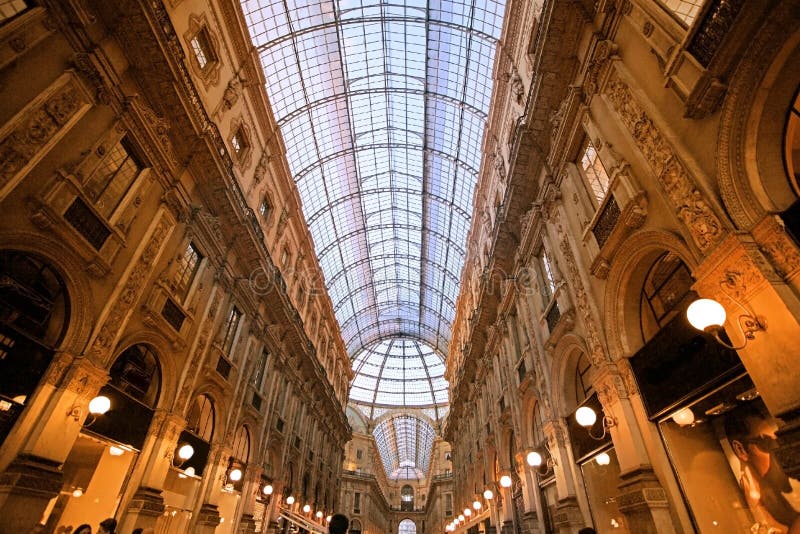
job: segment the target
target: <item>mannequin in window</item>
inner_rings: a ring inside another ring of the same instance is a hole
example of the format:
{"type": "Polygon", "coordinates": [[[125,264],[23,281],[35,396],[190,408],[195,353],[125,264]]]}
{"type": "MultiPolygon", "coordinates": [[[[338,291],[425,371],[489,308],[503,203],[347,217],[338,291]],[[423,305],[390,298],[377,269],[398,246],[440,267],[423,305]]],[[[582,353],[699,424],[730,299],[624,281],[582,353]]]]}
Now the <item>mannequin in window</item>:
{"type": "Polygon", "coordinates": [[[800,482],[789,478],[783,471],[773,454],[777,444],[776,436],[777,424],[758,410],[756,406],[751,403],[728,414],[725,420],[725,432],[733,451],[740,463],[740,471],[739,482],[749,507],[756,521],[753,532],[759,534],[800,534],[800,482]]]}

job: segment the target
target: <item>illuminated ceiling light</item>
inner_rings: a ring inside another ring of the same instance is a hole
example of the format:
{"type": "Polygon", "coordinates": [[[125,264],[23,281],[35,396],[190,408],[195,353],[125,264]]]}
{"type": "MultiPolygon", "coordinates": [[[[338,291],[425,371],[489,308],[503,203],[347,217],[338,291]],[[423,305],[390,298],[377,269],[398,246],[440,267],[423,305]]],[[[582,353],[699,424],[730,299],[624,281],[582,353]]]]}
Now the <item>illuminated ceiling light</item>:
{"type": "Polygon", "coordinates": [[[492,490],[487,488],[483,493],[484,498],[488,500],[489,500],[493,499],[494,495],[492,490]]]}
{"type": "Polygon", "coordinates": [[[123,455],[125,451],[121,448],[117,446],[110,446],[109,449],[109,454],[112,456],[119,456],[123,455]]]}
{"type": "Polygon", "coordinates": [[[527,455],[526,460],[529,466],[533,467],[537,467],[542,465],[543,459],[540,453],[536,451],[530,451],[527,455]]]}
{"type": "Polygon", "coordinates": [[[95,396],[89,403],[89,412],[94,415],[100,415],[105,414],[109,410],[111,406],[111,402],[109,398],[105,396],[95,396]]]}
{"type": "Polygon", "coordinates": [[[681,426],[685,426],[690,425],[695,422],[695,417],[693,412],[690,408],[686,407],[674,413],[672,417],[673,421],[677,424],[681,426]]]}
{"type": "Polygon", "coordinates": [[[286,503],[291,506],[292,505],[295,503],[295,499],[294,496],[290,495],[286,498],[286,503]]]}
{"type": "Polygon", "coordinates": [[[243,475],[242,471],[238,468],[235,468],[229,472],[229,479],[234,482],[237,482],[241,480],[243,475]]]}
{"type": "Polygon", "coordinates": [[[595,458],[595,460],[599,466],[607,466],[610,462],[610,458],[609,454],[605,452],[600,452],[595,458]]]}
{"type": "Polygon", "coordinates": [[[189,459],[193,456],[194,452],[194,448],[189,444],[184,444],[179,447],[178,452],[178,458],[185,461],[189,459]]]}
{"type": "Polygon", "coordinates": [[[512,480],[510,476],[508,475],[502,475],[499,482],[501,487],[508,488],[512,486],[512,480]]]}
{"type": "Polygon", "coordinates": [[[475,500],[472,504],[473,508],[476,510],[480,510],[482,506],[481,502],[477,500],[475,500]]]}

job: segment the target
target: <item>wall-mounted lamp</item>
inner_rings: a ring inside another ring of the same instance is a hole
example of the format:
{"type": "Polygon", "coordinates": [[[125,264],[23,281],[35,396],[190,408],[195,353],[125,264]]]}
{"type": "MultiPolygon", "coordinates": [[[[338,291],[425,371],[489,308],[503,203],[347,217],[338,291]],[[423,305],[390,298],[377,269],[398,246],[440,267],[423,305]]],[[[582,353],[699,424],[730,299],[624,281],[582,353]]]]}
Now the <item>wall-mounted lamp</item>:
{"type": "Polygon", "coordinates": [[[286,504],[290,506],[294,504],[295,502],[295,498],[293,495],[289,495],[286,499],[286,504]]]}
{"type": "MultiPolygon", "coordinates": [[[[179,468],[194,455],[194,450],[193,446],[187,443],[179,443],[175,451],[168,452],[165,454],[165,458],[169,458],[174,466],[179,468]]],[[[186,471],[188,473],[188,467],[186,471]]],[[[192,473],[194,475],[194,469],[192,473]]]]}
{"type": "Polygon", "coordinates": [[[274,490],[273,486],[270,484],[265,484],[262,489],[262,493],[267,496],[271,496],[273,494],[274,490]]]}
{"type": "Polygon", "coordinates": [[[592,434],[592,428],[597,420],[597,414],[593,409],[587,406],[582,406],[577,409],[575,413],[575,418],[579,425],[584,427],[592,438],[598,441],[604,439],[609,429],[616,425],[616,419],[610,416],[604,414],[602,421],[602,434],[599,436],[592,434]]]}
{"type": "Polygon", "coordinates": [[[477,499],[473,501],[472,506],[476,511],[480,510],[482,507],[482,503],[478,500],[477,499]]]}
{"type": "MultiPolygon", "coordinates": [[[[97,416],[102,415],[108,412],[111,406],[111,402],[108,397],[100,395],[93,398],[88,405],[89,416],[84,424],[87,427],[92,425],[95,421],[97,416]]],[[[77,423],[83,414],[83,408],[79,405],[74,405],[67,414],[68,417],[72,417],[77,423]]]]}
{"type": "Polygon", "coordinates": [[[690,407],[686,407],[679,410],[672,415],[672,420],[680,426],[685,426],[692,425],[695,421],[695,416],[693,412],[690,407]]]}
{"type": "Polygon", "coordinates": [[[500,478],[499,482],[500,486],[504,488],[508,488],[512,486],[512,480],[509,474],[503,474],[500,478]]]}
{"type": "Polygon", "coordinates": [[[472,510],[468,507],[466,507],[463,512],[463,515],[468,518],[469,517],[472,515],[472,510]]]}
{"type": "Polygon", "coordinates": [[[494,494],[492,490],[488,488],[483,492],[483,495],[486,500],[492,500],[494,496],[494,494]]]}
{"type": "Polygon", "coordinates": [[[330,523],[331,519],[332,521],[332,517],[333,516],[330,515],[326,516],[325,521],[326,519],[326,522],[330,523]]]}
{"type": "Polygon", "coordinates": [[[321,520],[323,516],[324,515],[322,511],[317,511],[315,515],[315,517],[319,520],[321,520]]]}
{"type": "Polygon", "coordinates": [[[556,463],[545,441],[545,446],[546,454],[544,455],[537,450],[530,450],[526,456],[526,461],[529,466],[536,468],[540,475],[546,475],[553,470],[556,463]],[[541,468],[544,464],[546,470],[542,471],[541,468]]]}
{"type": "Polygon", "coordinates": [[[459,522],[464,522],[465,520],[465,516],[463,514],[459,514],[458,518],[459,522]]]}
{"type": "Polygon", "coordinates": [[[765,330],[765,325],[754,314],[746,313],[739,316],[737,322],[745,341],[739,346],[734,346],[724,341],[720,335],[727,316],[725,309],[720,303],[712,299],[698,299],[691,303],[687,309],[687,319],[694,328],[712,334],[718,343],[732,350],[742,350],[746,345],[748,340],[755,340],[755,332],[765,330]]]}
{"type": "Polygon", "coordinates": [[[304,513],[308,513],[311,511],[311,507],[309,504],[305,504],[302,509],[302,510],[304,513]]]}

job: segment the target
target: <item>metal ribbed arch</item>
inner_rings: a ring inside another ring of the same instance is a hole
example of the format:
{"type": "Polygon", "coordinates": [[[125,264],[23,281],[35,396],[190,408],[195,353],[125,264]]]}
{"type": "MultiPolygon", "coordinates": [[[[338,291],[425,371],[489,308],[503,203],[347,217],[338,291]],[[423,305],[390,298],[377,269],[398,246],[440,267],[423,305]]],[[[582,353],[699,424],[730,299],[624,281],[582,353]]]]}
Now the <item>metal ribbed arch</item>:
{"type": "Polygon", "coordinates": [[[398,414],[382,421],[377,425],[373,432],[384,466],[387,477],[394,480],[405,479],[422,478],[427,472],[430,465],[431,453],[435,432],[429,423],[422,419],[406,414],[398,414]]]}
{"type": "MultiPolygon", "coordinates": [[[[358,370],[352,386],[355,392],[366,392],[359,380],[369,380],[367,363],[359,366],[360,358],[388,351],[374,389],[361,400],[350,398],[362,410],[367,405],[369,417],[385,414],[385,407],[415,405],[435,419],[447,412],[447,388],[443,375],[460,275],[463,266],[474,190],[482,158],[481,149],[491,94],[494,56],[503,21],[504,3],[493,0],[325,0],[242,0],[243,12],[263,66],[271,106],[283,138],[286,153],[348,352],[358,370]],[[405,351],[406,356],[426,354],[432,365],[390,377],[392,351],[405,351]]],[[[386,431],[387,440],[375,434],[380,447],[394,450],[390,455],[381,453],[389,475],[402,467],[427,470],[434,430],[412,418],[386,431]]]]}
{"type": "Polygon", "coordinates": [[[369,189],[363,189],[361,193],[355,193],[338,199],[329,206],[314,213],[307,217],[308,224],[311,225],[323,214],[328,212],[332,208],[340,204],[351,201],[355,198],[359,198],[371,195],[390,193],[395,192],[409,194],[421,194],[425,200],[431,200],[451,209],[455,213],[461,216],[467,224],[471,218],[470,213],[458,206],[451,203],[451,201],[445,198],[429,192],[423,192],[421,193],[417,190],[386,187],[385,188],[369,189]]]}
{"type": "MultiPolygon", "coordinates": [[[[363,145],[356,148],[349,148],[327,154],[317,160],[313,163],[296,170],[293,167],[293,172],[296,182],[300,182],[313,171],[319,169],[323,165],[339,158],[351,158],[360,154],[358,153],[382,150],[400,150],[415,151],[440,157],[449,161],[471,174],[477,174],[478,170],[476,165],[471,165],[464,161],[459,159],[449,152],[430,147],[424,147],[421,145],[402,143],[383,142],[363,145]]],[[[395,131],[409,131],[402,129],[395,129],[395,131]]],[[[479,160],[474,163],[479,164],[479,160]]]]}
{"type": "Polygon", "coordinates": [[[431,407],[447,402],[447,384],[443,377],[444,369],[444,361],[440,354],[425,342],[417,339],[393,337],[372,344],[359,352],[353,362],[353,366],[356,376],[351,387],[351,402],[373,406],[384,405],[411,408],[431,407]]]}

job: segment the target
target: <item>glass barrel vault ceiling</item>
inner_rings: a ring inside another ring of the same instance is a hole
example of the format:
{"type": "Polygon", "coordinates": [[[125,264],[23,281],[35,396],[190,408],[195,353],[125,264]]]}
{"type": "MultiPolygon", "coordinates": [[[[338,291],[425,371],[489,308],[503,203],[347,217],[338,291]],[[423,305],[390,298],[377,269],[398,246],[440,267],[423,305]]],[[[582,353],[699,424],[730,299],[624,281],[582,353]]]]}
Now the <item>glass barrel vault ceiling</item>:
{"type": "MultiPolygon", "coordinates": [[[[442,361],[447,352],[472,209],[472,199],[481,160],[480,150],[491,94],[494,56],[503,21],[504,3],[491,0],[242,0],[242,8],[265,72],[268,94],[285,142],[287,156],[347,350],[359,375],[353,383],[353,399],[363,407],[371,403],[369,417],[376,417],[390,406],[434,407],[448,403],[442,361]]],[[[440,411],[430,414],[434,421],[444,413],[440,411]]]]}

